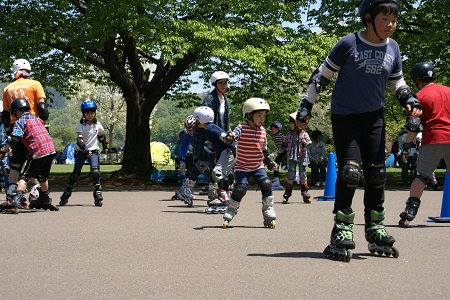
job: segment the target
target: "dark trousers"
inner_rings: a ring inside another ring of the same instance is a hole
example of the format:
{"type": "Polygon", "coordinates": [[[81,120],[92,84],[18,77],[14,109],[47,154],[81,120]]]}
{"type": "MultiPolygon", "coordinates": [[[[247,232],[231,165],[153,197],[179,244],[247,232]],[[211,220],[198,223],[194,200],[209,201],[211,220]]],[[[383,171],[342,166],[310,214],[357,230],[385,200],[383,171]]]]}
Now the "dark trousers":
{"type": "Polygon", "coordinates": [[[384,111],[381,109],[374,112],[355,115],[338,115],[332,114],[332,125],[338,168],[338,174],[336,183],[336,187],[334,209],[335,214],[339,209],[345,213],[352,213],[352,201],[354,196],[355,190],[347,187],[342,175],[342,170],[348,161],[356,161],[361,165],[365,178],[364,204],[365,208],[365,216],[366,222],[370,217],[371,210],[382,211],[385,197],[384,192],[384,186],[380,187],[373,183],[374,178],[379,175],[380,168],[384,168],[385,156],[385,126],[384,111]]]}

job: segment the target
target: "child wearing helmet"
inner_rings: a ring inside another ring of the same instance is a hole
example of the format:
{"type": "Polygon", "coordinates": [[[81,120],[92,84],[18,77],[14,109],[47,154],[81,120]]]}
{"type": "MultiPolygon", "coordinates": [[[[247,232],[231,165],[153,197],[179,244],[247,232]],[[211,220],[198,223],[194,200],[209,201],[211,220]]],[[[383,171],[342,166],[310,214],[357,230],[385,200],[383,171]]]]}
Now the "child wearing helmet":
{"type": "Polygon", "coordinates": [[[82,113],[82,117],[76,128],[77,142],[75,146],[75,160],[73,172],[70,176],[63,193],[60,198],[60,206],[66,205],[74,190],[74,186],[80,175],[85,161],[89,159],[90,170],[90,174],[92,178],[93,192],[94,202],[95,206],[101,207],[103,203],[103,198],[101,190],[100,177],[100,168],[99,159],[100,149],[98,145],[98,140],[102,145],[104,152],[108,152],[106,138],[104,134],[104,129],[101,123],[96,119],[97,103],[90,99],[82,102],[80,108],[82,113]]]}
{"type": "Polygon", "coordinates": [[[230,79],[229,75],[223,71],[217,71],[212,74],[210,78],[210,82],[214,89],[203,99],[202,106],[208,106],[213,110],[214,114],[214,123],[220,127],[225,131],[230,131],[230,103],[225,93],[226,93],[228,82],[230,79]]]}
{"type": "Polygon", "coordinates": [[[281,123],[277,121],[273,121],[270,125],[269,129],[270,129],[267,133],[272,139],[277,149],[276,154],[275,162],[277,165],[273,172],[274,176],[274,181],[273,179],[272,186],[273,190],[282,190],[284,189],[280,182],[279,177],[279,168],[283,162],[286,152],[281,150],[281,146],[286,136],[281,132],[282,127],[281,123]]]}
{"type": "Polygon", "coordinates": [[[4,148],[0,149],[1,153],[6,153],[21,140],[26,148],[31,158],[25,165],[23,177],[18,181],[16,189],[11,193],[11,197],[3,208],[13,213],[17,213],[22,204],[22,199],[25,193],[27,186],[27,181],[31,179],[36,180],[40,185],[37,199],[30,200],[30,208],[41,208],[45,210],[57,211],[59,210],[56,206],[52,205],[52,200],[49,196],[48,187],[48,177],[56,152],[52,140],[41,119],[29,113],[30,106],[27,100],[23,98],[17,98],[12,103],[10,109],[11,114],[16,118],[11,135],[8,139],[4,148]]]}
{"type": "Polygon", "coordinates": [[[420,104],[414,94],[403,78],[402,67],[402,57],[397,42],[390,38],[397,26],[397,20],[400,9],[396,0],[362,0],[359,10],[361,21],[365,27],[362,31],[354,32],[343,37],[335,44],[322,64],[311,75],[305,95],[299,106],[296,118],[298,123],[308,123],[313,105],[320,93],[329,84],[335,73],[338,73],[331,97],[331,118],[338,168],[338,174],[335,188],[334,217],[334,224],[331,234],[331,241],[324,251],[325,256],[345,261],[350,261],[355,244],[353,237],[353,229],[355,213],[352,208],[352,200],[363,173],[365,178],[364,208],[365,236],[369,244],[369,252],[378,254],[398,257],[398,251],[393,245],[395,240],[387,231],[384,225],[385,214],[384,203],[384,187],[386,178],[385,161],[385,121],[383,108],[386,104],[385,89],[388,88],[397,98],[400,104],[414,116],[420,112],[420,104]]]}
{"type": "Polygon", "coordinates": [[[277,165],[271,161],[267,145],[266,131],[263,125],[267,114],[270,110],[269,104],[262,98],[250,98],[244,102],[242,112],[247,121],[240,124],[232,131],[237,141],[237,149],[235,166],[235,179],[236,183],[231,195],[229,203],[223,217],[224,221],[223,226],[225,228],[238,212],[241,202],[247,191],[250,177],[252,177],[258,185],[261,191],[262,197],[262,210],[264,227],[275,228],[276,224],[276,214],[273,207],[274,201],[272,189],[272,183],[268,176],[264,164],[269,170],[273,170],[277,165]]]}
{"type": "MultiPolygon", "coordinates": [[[[3,102],[2,121],[6,129],[7,133],[10,133],[16,119],[10,112],[10,107],[13,101],[19,97],[26,99],[30,107],[29,113],[35,116],[39,116],[47,124],[49,116],[48,106],[45,103],[46,96],[43,88],[40,82],[31,78],[31,64],[25,59],[17,59],[12,63],[13,78],[12,82],[5,87],[3,93],[3,102]]],[[[9,179],[10,183],[7,192],[7,199],[10,199],[12,193],[16,188],[22,168],[28,157],[28,152],[20,139],[11,151],[15,154],[10,157],[10,168],[9,179]]],[[[24,198],[22,207],[27,206],[24,198]]],[[[32,182],[37,186],[38,182],[32,182]]]]}
{"type": "MultiPolygon", "coordinates": [[[[415,218],[421,203],[421,199],[425,185],[434,177],[434,171],[442,158],[448,166],[450,162],[450,133],[448,129],[450,126],[450,107],[448,104],[450,100],[450,88],[441,84],[435,83],[436,75],[433,64],[429,62],[419,62],[411,69],[411,77],[418,90],[417,97],[423,108],[420,118],[423,127],[422,142],[417,160],[415,177],[410,187],[409,197],[407,198],[405,210],[400,214],[399,227],[408,227],[411,221],[415,218]]],[[[419,132],[411,127],[418,127],[411,117],[408,127],[406,142],[402,148],[402,160],[406,162],[408,150],[419,132]]],[[[449,222],[448,218],[437,219],[436,221],[449,222]]]]}
{"type": "Polygon", "coordinates": [[[309,159],[307,153],[307,148],[311,143],[310,137],[305,130],[306,124],[301,124],[302,127],[298,127],[296,123],[296,112],[290,114],[289,119],[290,130],[286,135],[285,139],[280,149],[280,151],[286,152],[287,159],[288,173],[286,188],[282,198],[284,198],[283,203],[287,203],[292,194],[294,179],[295,181],[298,165],[298,171],[300,178],[301,193],[304,203],[311,203],[307,178],[306,167],[309,163],[309,159]]]}
{"type": "Polygon", "coordinates": [[[205,212],[210,213],[212,212],[217,213],[223,211],[228,199],[226,192],[228,189],[228,180],[227,175],[232,169],[234,161],[234,155],[232,147],[232,136],[213,123],[214,117],[214,113],[210,107],[200,106],[194,110],[192,116],[196,121],[194,132],[193,152],[194,164],[190,170],[188,178],[183,183],[183,185],[178,193],[179,198],[191,207],[194,198],[192,190],[196,183],[198,176],[203,172],[211,173],[211,180],[216,183],[219,189],[218,194],[213,195],[209,195],[208,208],[205,212]],[[217,162],[213,170],[212,165],[216,159],[217,162]]]}

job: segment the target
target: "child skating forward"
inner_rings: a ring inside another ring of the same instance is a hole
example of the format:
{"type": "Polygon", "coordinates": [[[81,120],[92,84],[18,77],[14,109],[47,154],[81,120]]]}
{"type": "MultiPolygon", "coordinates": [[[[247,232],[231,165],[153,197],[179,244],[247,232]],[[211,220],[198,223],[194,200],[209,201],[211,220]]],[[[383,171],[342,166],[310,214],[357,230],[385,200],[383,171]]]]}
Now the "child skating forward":
{"type": "Polygon", "coordinates": [[[276,224],[276,214],[273,205],[274,203],[272,189],[272,183],[267,174],[264,164],[271,170],[275,169],[276,164],[271,161],[267,146],[266,131],[263,126],[267,114],[270,110],[269,104],[264,99],[258,98],[251,98],[246,100],[243,106],[243,118],[247,118],[247,121],[237,126],[232,132],[237,140],[237,155],[235,165],[235,177],[236,183],[230,198],[229,204],[223,216],[224,222],[222,227],[226,228],[237,213],[242,199],[248,191],[249,177],[252,177],[258,185],[262,195],[262,210],[264,227],[275,228],[276,224]]]}
{"type": "Polygon", "coordinates": [[[312,107],[320,92],[324,90],[336,72],[338,75],[331,95],[331,118],[338,168],[338,172],[335,189],[334,221],[329,244],[323,252],[326,256],[349,262],[355,245],[353,238],[353,229],[355,214],[352,208],[353,197],[363,174],[365,179],[364,196],[364,204],[365,236],[368,243],[370,252],[382,255],[398,257],[399,252],[393,245],[396,241],[387,231],[384,225],[385,214],[384,203],[384,188],[386,179],[385,158],[385,121],[383,108],[386,104],[385,89],[388,88],[397,98],[402,106],[406,108],[414,115],[418,114],[419,103],[414,94],[403,78],[402,67],[402,57],[397,42],[390,37],[396,29],[399,7],[396,0],[363,0],[358,11],[365,29],[342,37],[331,50],[323,63],[311,76],[304,98],[299,107],[296,119],[300,122],[308,122],[311,114],[312,107]]]}
{"type": "Polygon", "coordinates": [[[80,175],[84,163],[88,158],[90,167],[90,174],[92,178],[94,202],[95,206],[101,207],[103,204],[103,196],[101,191],[100,178],[99,156],[100,150],[97,140],[101,142],[103,148],[107,153],[107,144],[105,135],[103,134],[104,129],[100,122],[96,118],[97,105],[95,101],[91,100],[85,100],[81,105],[82,118],[76,128],[77,139],[77,143],[75,147],[75,162],[73,171],[69,178],[64,191],[60,198],[60,206],[66,205],[74,190],[74,186],[80,175]]]}
{"type": "Polygon", "coordinates": [[[11,197],[8,205],[2,207],[3,211],[8,210],[13,213],[17,213],[22,203],[22,199],[25,193],[28,181],[31,180],[39,182],[40,186],[37,190],[39,194],[36,199],[30,200],[29,208],[43,209],[45,210],[58,211],[59,209],[52,204],[52,200],[49,196],[48,187],[48,178],[53,160],[56,154],[52,140],[41,119],[29,113],[30,106],[27,100],[23,98],[17,98],[11,104],[10,108],[11,114],[18,120],[14,123],[11,135],[8,139],[6,145],[0,150],[2,154],[6,153],[20,142],[22,142],[29,154],[29,157],[23,171],[23,176],[19,179],[16,189],[12,191],[11,197]]]}
{"type": "Polygon", "coordinates": [[[283,195],[283,203],[287,203],[292,194],[293,184],[296,177],[297,167],[298,165],[298,172],[300,177],[301,191],[302,198],[305,203],[311,203],[308,184],[307,181],[306,167],[309,163],[307,152],[307,147],[311,142],[309,135],[305,130],[306,124],[301,122],[300,127],[296,125],[296,113],[291,113],[289,119],[290,130],[286,135],[285,139],[281,148],[281,151],[286,151],[288,171],[288,176],[285,191],[283,195]]]}

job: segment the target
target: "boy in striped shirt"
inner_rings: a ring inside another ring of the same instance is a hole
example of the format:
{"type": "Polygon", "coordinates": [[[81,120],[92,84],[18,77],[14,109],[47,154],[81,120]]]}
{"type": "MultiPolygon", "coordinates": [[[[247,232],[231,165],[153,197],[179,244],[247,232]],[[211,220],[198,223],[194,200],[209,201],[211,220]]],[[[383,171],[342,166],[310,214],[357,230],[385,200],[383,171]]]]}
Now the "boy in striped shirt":
{"type": "Polygon", "coordinates": [[[237,140],[237,146],[236,161],[234,166],[235,170],[236,184],[234,189],[231,195],[229,204],[223,216],[224,220],[223,226],[225,229],[236,214],[242,199],[246,194],[250,176],[258,183],[262,196],[262,210],[264,221],[264,226],[270,228],[275,228],[276,213],[273,207],[273,202],[272,184],[263,165],[266,165],[269,170],[273,170],[277,165],[271,161],[267,146],[266,131],[263,125],[267,114],[270,110],[269,104],[264,99],[258,98],[251,98],[246,100],[243,106],[243,116],[247,121],[237,126],[232,132],[237,140]]]}

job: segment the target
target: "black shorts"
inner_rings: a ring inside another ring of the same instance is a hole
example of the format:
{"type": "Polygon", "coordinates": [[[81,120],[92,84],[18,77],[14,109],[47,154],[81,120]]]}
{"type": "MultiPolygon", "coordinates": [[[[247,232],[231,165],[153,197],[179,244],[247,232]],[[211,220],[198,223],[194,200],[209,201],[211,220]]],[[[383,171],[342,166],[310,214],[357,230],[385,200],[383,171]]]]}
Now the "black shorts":
{"type": "Polygon", "coordinates": [[[27,161],[28,155],[28,151],[24,144],[23,143],[21,139],[13,148],[12,146],[12,155],[10,158],[10,164],[22,165],[27,161]]]}
{"type": "Polygon", "coordinates": [[[28,179],[31,178],[44,178],[44,179],[48,178],[53,161],[56,155],[56,153],[54,153],[40,158],[34,159],[27,161],[27,162],[24,169],[24,177],[28,179]]]}

